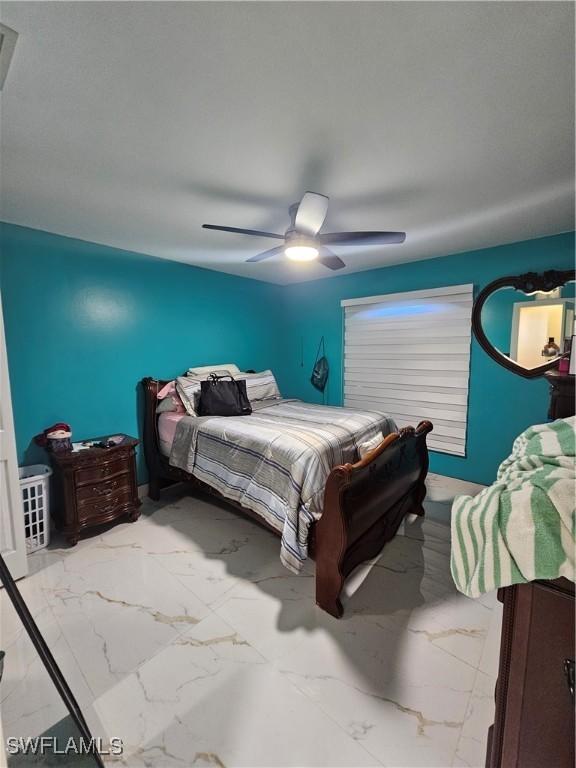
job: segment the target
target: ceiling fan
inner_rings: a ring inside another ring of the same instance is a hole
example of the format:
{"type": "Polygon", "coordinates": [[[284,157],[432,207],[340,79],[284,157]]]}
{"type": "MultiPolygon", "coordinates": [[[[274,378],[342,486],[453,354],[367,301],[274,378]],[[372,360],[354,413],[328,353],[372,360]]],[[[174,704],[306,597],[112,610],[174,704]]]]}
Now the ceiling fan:
{"type": "Polygon", "coordinates": [[[319,234],[327,214],[329,198],[323,194],[307,191],[301,201],[290,206],[289,211],[291,222],[284,235],[256,230],[206,224],[202,224],[203,228],[215,230],[283,240],[283,245],[265,251],[249,258],[246,262],[259,262],[281,253],[293,261],[310,261],[315,260],[332,270],[339,270],[347,265],[326,247],[330,245],[352,246],[357,245],[399,244],[405,242],[406,232],[367,231],[345,232],[319,234]]]}

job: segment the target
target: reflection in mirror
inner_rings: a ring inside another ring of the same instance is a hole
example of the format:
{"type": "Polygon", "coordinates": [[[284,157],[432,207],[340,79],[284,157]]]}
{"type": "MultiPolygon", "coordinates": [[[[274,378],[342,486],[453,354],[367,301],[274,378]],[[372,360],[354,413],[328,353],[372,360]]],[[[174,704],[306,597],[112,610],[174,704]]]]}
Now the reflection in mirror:
{"type": "Polygon", "coordinates": [[[552,361],[568,352],[574,331],[575,303],[575,283],[572,281],[551,292],[537,292],[528,295],[508,286],[500,288],[488,297],[482,308],[481,317],[482,326],[488,340],[501,354],[526,369],[533,369],[552,361]]]}

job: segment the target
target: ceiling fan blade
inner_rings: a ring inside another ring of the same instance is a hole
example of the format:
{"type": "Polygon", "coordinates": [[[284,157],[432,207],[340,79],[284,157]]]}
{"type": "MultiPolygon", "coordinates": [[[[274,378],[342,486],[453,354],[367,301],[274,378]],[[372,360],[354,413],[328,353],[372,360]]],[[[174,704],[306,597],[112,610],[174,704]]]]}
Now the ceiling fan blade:
{"type": "Polygon", "coordinates": [[[272,257],[284,251],[285,245],[279,246],[253,256],[246,260],[247,263],[259,262],[272,257]]]}
{"type": "Polygon", "coordinates": [[[243,234],[255,236],[279,239],[284,240],[284,235],[277,234],[263,231],[231,227],[207,224],[203,224],[202,227],[206,229],[243,234]]]}
{"type": "Polygon", "coordinates": [[[327,214],[329,199],[327,196],[318,193],[310,192],[306,192],[302,198],[297,211],[294,221],[294,228],[300,233],[312,236],[316,235],[319,231],[323,224],[327,214]]]}
{"type": "Polygon", "coordinates": [[[344,268],[346,265],[341,259],[326,248],[321,248],[319,257],[318,258],[318,262],[329,268],[329,269],[336,270],[344,268]]]}
{"type": "Polygon", "coordinates": [[[320,241],[324,244],[356,245],[399,244],[404,242],[406,238],[406,232],[366,231],[359,231],[357,232],[350,232],[328,233],[319,236],[320,241]]]}

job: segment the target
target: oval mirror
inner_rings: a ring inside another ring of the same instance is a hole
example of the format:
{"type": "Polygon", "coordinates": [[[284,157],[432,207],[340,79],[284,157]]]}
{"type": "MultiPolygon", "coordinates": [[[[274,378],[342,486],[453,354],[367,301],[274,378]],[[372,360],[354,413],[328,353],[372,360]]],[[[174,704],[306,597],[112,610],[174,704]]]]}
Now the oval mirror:
{"type": "Polygon", "coordinates": [[[509,370],[528,378],[540,376],[546,371],[557,366],[560,357],[570,352],[575,322],[575,270],[562,271],[549,271],[542,274],[530,273],[502,278],[491,283],[480,293],[474,304],[472,318],[473,331],[482,348],[495,360],[509,370]]]}

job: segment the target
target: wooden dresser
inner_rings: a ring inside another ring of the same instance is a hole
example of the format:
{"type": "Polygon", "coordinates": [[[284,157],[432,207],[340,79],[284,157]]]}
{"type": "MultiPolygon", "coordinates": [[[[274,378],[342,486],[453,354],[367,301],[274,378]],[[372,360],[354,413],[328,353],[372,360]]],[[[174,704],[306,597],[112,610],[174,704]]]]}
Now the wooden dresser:
{"type": "Polygon", "coordinates": [[[490,768],[573,768],[575,759],[574,715],[574,671],[575,615],[574,584],[564,578],[552,581],[537,581],[499,589],[498,596],[504,606],[498,679],[496,689],[496,709],[494,725],[489,730],[486,766],[490,768]]]}
{"type": "Polygon", "coordinates": [[[140,515],[135,460],[135,449],[139,441],[125,434],[123,442],[117,446],[106,448],[90,448],[76,452],[52,453],[52,463],[54,471],[54,494],[53,515],[58,529],[63,531],[69,543],[74,546],[78,541],[81,531],[89,527],[98,526],[126,516],[134,522],[140,515]]]}

